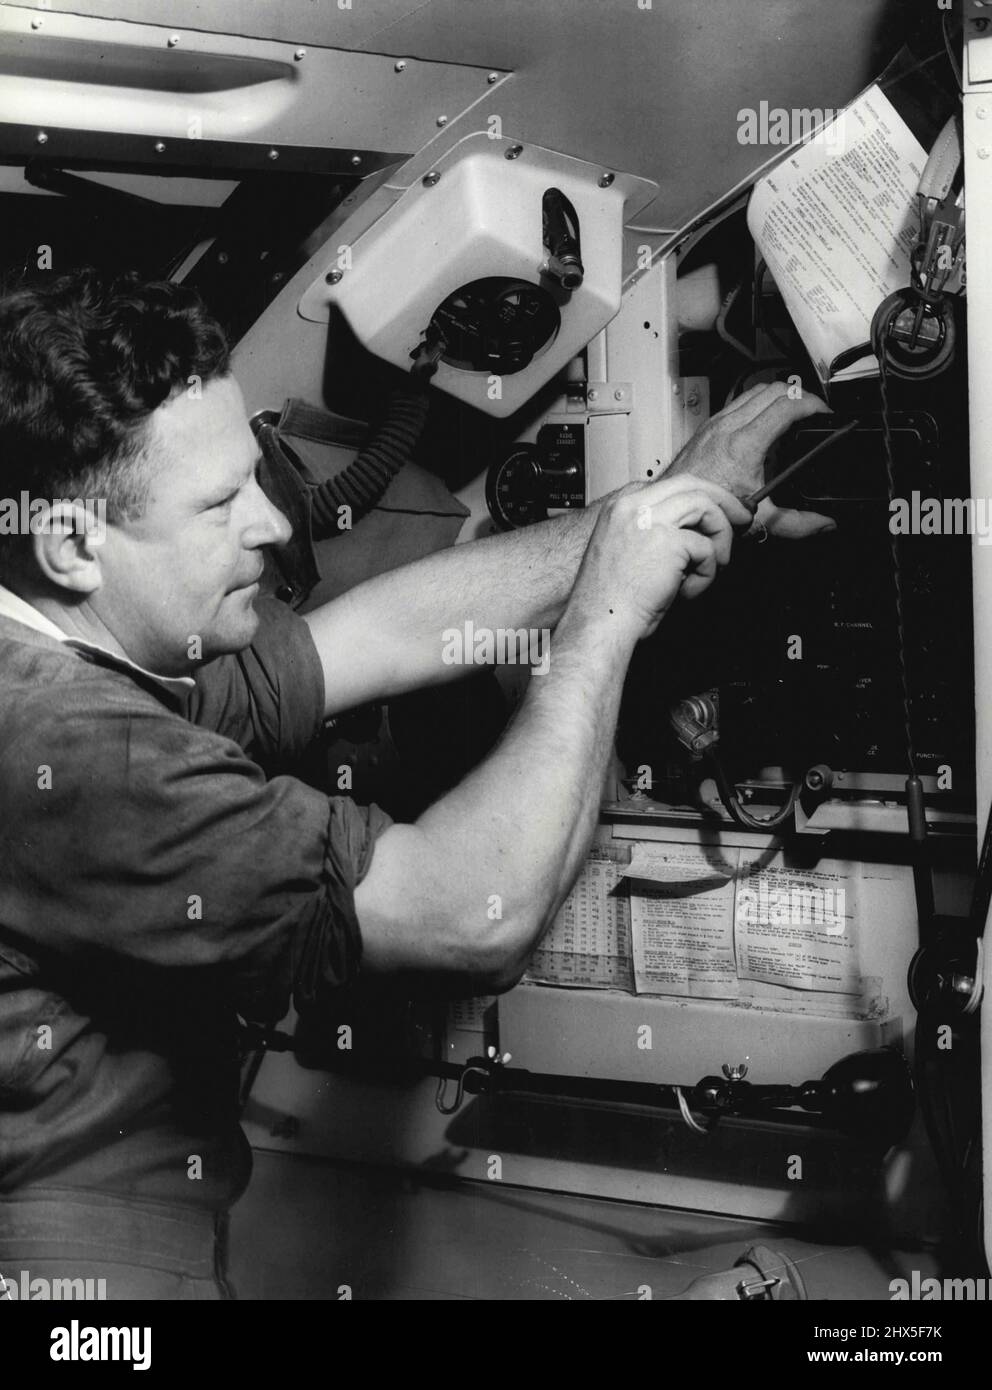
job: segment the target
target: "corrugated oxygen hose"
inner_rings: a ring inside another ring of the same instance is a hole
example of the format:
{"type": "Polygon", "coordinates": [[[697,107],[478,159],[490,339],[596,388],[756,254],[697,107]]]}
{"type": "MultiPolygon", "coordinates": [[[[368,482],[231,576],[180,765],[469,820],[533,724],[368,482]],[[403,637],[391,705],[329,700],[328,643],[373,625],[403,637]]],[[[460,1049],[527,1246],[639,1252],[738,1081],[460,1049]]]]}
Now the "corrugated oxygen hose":
{"type": "Polygon", "coordinates": [[[343,471],[314,488],[312,496],[312,532],[314,540],[319,541],[343,534],[339,521],[339,507],[350,507],[352,525],[379,503],[392,480],[411,457],[425,425],[429,407],[427,392],[414,388],[398,389],[391,395],[384,420],[372,440],[343,471]]]}

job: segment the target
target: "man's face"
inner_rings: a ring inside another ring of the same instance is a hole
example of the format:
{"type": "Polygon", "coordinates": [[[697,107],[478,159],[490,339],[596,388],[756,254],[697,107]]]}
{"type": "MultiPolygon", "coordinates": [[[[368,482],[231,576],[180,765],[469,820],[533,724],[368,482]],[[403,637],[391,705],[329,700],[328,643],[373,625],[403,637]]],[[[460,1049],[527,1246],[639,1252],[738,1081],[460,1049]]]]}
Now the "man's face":
{"type": "Polygon", "coordinates": [[[266,498],[255,477],[259,457],[239,388],[231,376],[210,381],[196,400],[183,391],[163,403],[149,419],[146,451],[153,477],[143,517],[109,525],[99,552],[103,584],[91,600],[93,609],[135,663],[161,674],[180,674],[219,654],[241,650],[249,644],[259,623],[253,606],[263,565],[262,546],[287,542],[292,531],[287,520],[266,498]]]}

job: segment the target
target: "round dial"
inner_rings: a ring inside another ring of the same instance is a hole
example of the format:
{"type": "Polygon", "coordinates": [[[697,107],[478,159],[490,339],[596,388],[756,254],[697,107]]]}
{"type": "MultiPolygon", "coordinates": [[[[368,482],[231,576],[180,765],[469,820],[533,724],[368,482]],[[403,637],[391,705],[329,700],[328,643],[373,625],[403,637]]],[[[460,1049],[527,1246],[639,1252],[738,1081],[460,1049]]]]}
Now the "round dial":
{"type": "Polygon", "coordinates": [[[447,297],[434,313],[429,331],[443,342],[442,360],[454,367],[471,371],[487,371],[509,375],[525,369],[534,357],[557,335],[561,323],[558,307],[548,291],[538,285],[505,277],[490,277],[468,283],[447,297]]]}
{"type": "Polygon", "coordinates": [[[519,444],[506,457],[492,465],[487,476],[486,495],[489,511],[497,527],[504,531],[529,525],[547,519],[547,506],[545,498],[545,481],[540,467],[538,450],[535,445],[519,444]]]}

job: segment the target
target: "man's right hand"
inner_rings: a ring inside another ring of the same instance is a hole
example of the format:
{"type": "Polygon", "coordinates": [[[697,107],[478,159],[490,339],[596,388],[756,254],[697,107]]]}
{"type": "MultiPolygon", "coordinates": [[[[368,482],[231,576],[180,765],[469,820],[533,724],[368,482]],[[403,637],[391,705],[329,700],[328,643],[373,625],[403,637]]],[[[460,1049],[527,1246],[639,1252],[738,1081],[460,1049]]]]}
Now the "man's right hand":
{"type": "Polygon", "coordinates": [[[526,695],[496,749],[458,785],[439,799],[411,825],[394,824],[378,840],[369,872],[355,892],[355,907],[362,933],[364,968],[379,972],[429,972],[453,994],[500,993],[519,981],[531,952],[558,911],[581,868],[597,822],[601,787],[609,760],[628,662],[635,643],[652,632],[680,593],[691,599],[703,591],[730,557],[734,526],[751,520],[747,508],[720,486],[686,475],[627,487],[603,499],[568,601],[553,632],[546,672],[532,674],[526,695]]]}
{"type": "Polygon", "coordinates": [[[748,525],[751,514],[735,496],[716,484],[685,474],[651,483],[628,485],[604,500],[575,583],[569,607],[587,619],[628,631],[635,641],[652,634],[678,595],[691,599],[703,592],[730,558],[734,525],[748,525]]]}

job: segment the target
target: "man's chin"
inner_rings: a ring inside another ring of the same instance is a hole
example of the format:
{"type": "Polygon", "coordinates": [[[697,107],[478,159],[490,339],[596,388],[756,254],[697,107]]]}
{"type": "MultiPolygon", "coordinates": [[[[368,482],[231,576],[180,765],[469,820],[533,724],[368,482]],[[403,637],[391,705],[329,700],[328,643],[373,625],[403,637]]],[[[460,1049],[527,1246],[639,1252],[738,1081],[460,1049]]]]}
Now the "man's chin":
{"type": "Polygon", "coordinates": [[[204,659],[208,660],[221,655],[232,654],[243,650],[250,645],[258,629],[260,620],[253,604],[258,592],[257,584],[247,589],[237,590],[226,596],[225,601],[207,640],[204,644],[204,659]]]}

